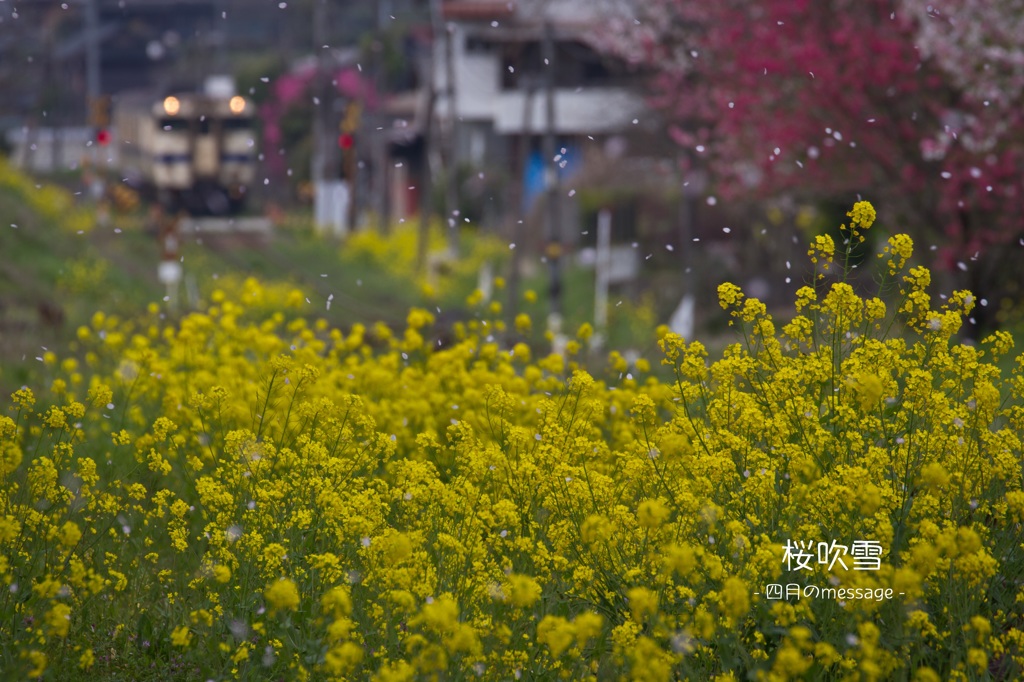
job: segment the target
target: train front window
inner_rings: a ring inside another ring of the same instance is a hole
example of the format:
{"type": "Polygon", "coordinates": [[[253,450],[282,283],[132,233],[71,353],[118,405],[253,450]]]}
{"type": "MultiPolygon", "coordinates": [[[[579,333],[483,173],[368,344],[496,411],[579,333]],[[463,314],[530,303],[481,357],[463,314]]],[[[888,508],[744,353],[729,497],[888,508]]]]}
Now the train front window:
{"type": "Polygon", "coordinates": [[[222,120],[222,129],[225,131],[237,131],[250,130],[253,126],[252,118],[227,118],[222,120]]]}
{"type": "Polygon", "coordinates": [[[187,131],[189,128],[189,121],[183,118],[169,117],[159,118],[158,125],[163,131],[187,131]]]}

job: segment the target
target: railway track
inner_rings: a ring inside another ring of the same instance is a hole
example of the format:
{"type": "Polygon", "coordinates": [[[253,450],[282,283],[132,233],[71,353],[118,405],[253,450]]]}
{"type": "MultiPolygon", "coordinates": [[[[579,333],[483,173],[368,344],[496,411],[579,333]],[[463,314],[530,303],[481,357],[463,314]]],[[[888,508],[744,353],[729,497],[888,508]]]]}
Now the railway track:
{"type": "Polygon", "coordinates": [[[186,217],[179,220],[178,229],[182,235],[244,235],[270,238],[273,227],[270,219],[262,216],[248,216],[246,217],[186,217]]]}

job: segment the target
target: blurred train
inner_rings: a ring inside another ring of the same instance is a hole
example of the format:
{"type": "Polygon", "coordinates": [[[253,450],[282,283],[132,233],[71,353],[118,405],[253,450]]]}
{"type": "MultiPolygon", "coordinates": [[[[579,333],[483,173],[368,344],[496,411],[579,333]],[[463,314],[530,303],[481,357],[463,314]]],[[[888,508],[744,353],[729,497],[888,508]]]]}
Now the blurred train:
{"type": "Polygon", "coordinates": [[[222,96],[200,93],[180,93],[159,98],[139,94],[120,96],[113,102],[112,118],[114,139],[117,146],[119,171],[124,179],[147,197],[173,212],[184,210],[194,215],[229,215],[242,211],[256,174],[257,152],[254,122],[255,106],[249,99],[238,95],[222,96]]]}

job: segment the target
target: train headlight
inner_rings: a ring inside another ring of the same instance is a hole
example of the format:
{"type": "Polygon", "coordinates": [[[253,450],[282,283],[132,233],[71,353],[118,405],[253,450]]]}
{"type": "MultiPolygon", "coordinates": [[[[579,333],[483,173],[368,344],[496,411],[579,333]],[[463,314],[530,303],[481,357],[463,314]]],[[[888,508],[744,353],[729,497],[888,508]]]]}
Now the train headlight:
{"type": "Polygon", "coordinates": [[[231,112],[235,114],[240,114],[244,111],[246,104],[245,99],[237,95],[232,97],[229,101],[229,107],[231,112]]]}
{"type": "Polygon", "coordinates": [[[178,114],[180,107],[180,101],[175,96],[167,96],[163,103],[164,109],[167,114],[171,116],[178,114]]]}

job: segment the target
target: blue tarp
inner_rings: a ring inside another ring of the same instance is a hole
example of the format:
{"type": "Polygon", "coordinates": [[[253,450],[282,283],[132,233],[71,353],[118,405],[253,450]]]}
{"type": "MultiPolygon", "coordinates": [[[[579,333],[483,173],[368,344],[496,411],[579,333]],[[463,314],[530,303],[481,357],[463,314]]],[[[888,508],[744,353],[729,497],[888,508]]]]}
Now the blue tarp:
{"type": "MultiPolygon", "coordinates": [[[[544,195],[544,174],[545,164],[542,152],[537,150],[530,153],[524,168],[524,187],[523,206],[524,212],[529,212],[537,199],[544,195]]],[[[554,160],[551,161],[558,170],[558,177],[560,182],[564,182],[572,177],[578,169],[579,161],[579,155],[575,147],[566,145],[559,147],[554,160]]]]}

